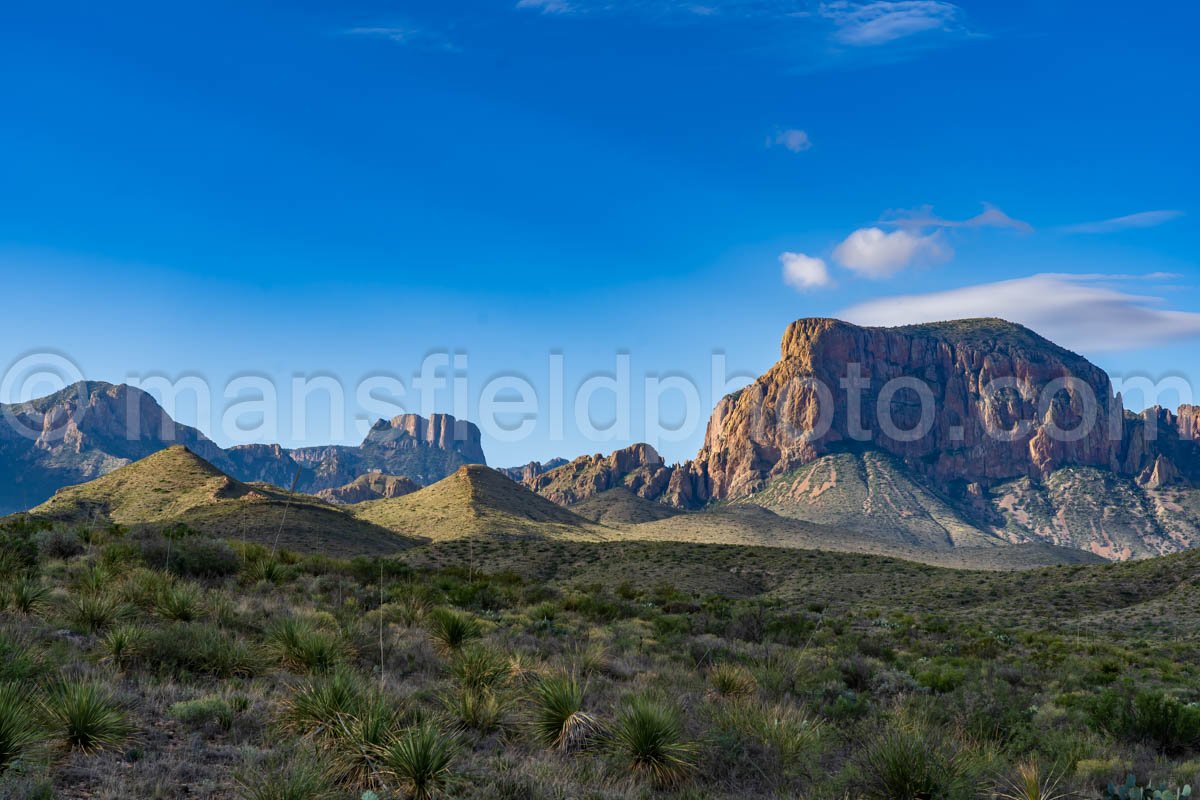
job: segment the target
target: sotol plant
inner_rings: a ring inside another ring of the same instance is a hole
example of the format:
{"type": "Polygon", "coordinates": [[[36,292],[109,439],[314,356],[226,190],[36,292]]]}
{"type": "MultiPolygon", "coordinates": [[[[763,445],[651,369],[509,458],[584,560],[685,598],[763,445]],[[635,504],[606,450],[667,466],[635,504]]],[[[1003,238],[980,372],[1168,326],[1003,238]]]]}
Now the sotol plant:
{"type": "Polygon", "coordinates": [[[658,701],[645,697],[634,697],[628,701],[613,728],[611,745],[616,755],[627,762],[632,769],[648,775],[655,784],[661,786],[671,786],[683,781],[695,767],[696,745],[685,739],[679,717],[675,710],[658,701]]]}
{"type": "Polygon", "coordinates": [[[446,786],[451,776],[451,767],[458,750],[458,740],[444,734],[431,723],[425,723],[402,734],[380,753],[381,767],[385,774],[404,789],[413,800],[429,800],[439,794],[446,786]]]}
{"type": "Polygon", "coordinates": [[[54,688],[46,702],[47,717],[50,721],[51,733],[70,748],[90,753],[120,745],[132,734],[133,729],[126,716],[105,690],[93,683],[67,683],[54,688]]]}
{"type": "Polygon", "coordinates": [[[560,749],[566,749],[584,744],[594,735],[597,729],[596,719],[583,711],[584,689],[574,677],[567,675],[555,675],[544,678],[533,686],[534,706],[532,714],[532,726],[535,737],[544,746],[560,749]]]}

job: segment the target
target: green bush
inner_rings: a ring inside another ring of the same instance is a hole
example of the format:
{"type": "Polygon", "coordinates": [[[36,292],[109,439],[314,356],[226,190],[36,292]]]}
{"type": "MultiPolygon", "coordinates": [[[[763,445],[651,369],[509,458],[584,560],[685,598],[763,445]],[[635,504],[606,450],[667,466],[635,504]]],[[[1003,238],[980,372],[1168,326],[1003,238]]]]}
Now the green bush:
{"type": "Polygon", "coordinates": [[[897,725],[883,731],[868,742],[858,758],[862,784],[862,796],[874,800],[973,800],[977,791],[967,758],[953,746],[936,739],[917,727],[897,725]]]}
{"type": "Polygon", "coordinates": [[[168,711],[169,716],[186,724],[196,726],[201,726],[214,723],[224,730],[230,730],[234,719],[234,711],[230,703],[218,695],[192,700],[179,702],[172,705],[168,711]]]}
{"type": "Polygon", "coordinates": [[[85,546],[75,531],[59,527],[37,533],[35,539],[38,551],[42,557],[66,560],[84,554],[85,546]]]}
{"type": "Polygon", "coordinates": [[[276,622],[267,633],[267,649],[285,668],[302,671],[327,672],[344,661],[347,654],[347,647],[338,634],[319,628],[307,620],[291,617],[276,622]]]}
{"type": "Polygon", "coordinates": [[[1176,754],[1200,746],[1200,706],[1184,703],[1175,697],[1160,691],[1124,691],[1106,690],[1092,699],[1086,706],[1094,725],[1116,736],[1133,742],[1150,741],[1163,753],[1176,754]]]}
{"type": "Polygon", "coordinates": [[[46,710],[52,736],[71,748],[90,753],[119,746],[132,734],[133,728],[125,714],[112,699],[106,690],[93,683],[65,683],[54,688],[46,702],[46,710]]]}
{"type": "Polygon", "coordinates": [[[405,732],[393,741],[380,755],[381,768],[387,776],[400,785],[412,800],[430,800],[438,795],[447,785],[451,776],[451,768],[459,748],[457,739],[442,732],[432,723],[427,722],[405,732]]]}
{"type": "Polygon", "coordinates": [[[532,688],[533,704],[531,725],[536,739],[544,746],[559,749],[567,749],[584,744],[598,731],[597,721],[583,710],[584,689],[573,676],[561,674],[546,677],[537,682],[532,688]]]}
{"type": "Polygon", "coordinates": [[[173,675],[202,674],[218,678],[251,677],[262,669],[262,659],[242,641],[213,625],[204,623],[177,623],[162,628],[152,629],[146,636],[144,651],[140,660],[150,666],[173,675]]]}
{"type": "Polygon", "coordinates": [[[4,772],[12,763],[23,756],[34,746],[44,738],[34,709],[29,703],[27,690],[16,683],[0,684],[0,773],[4,772]]]}
{"type": "Polygon", "coordinates": [[[685,739],[678,712],[661,702],[644,696],[636,696],[627,701],[612,730],[610,744],[614,754],[628,765],[633,771],[645,774],[659,787],[673,786],[685,779],[695,768],[696,744],[685,739]]]}

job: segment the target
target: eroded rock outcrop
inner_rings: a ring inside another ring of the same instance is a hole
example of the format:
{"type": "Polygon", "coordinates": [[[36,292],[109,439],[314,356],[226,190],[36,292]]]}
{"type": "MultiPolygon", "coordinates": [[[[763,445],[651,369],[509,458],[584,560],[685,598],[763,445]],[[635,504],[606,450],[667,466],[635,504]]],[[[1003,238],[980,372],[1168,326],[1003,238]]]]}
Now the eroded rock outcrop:
{"type": "Polygon", "coordinates": [[[599,454],[580,457],[562,466],[532,477],[524,483],[535,492],[559,504],[569,505],[615,487],[623,487],[641,497],[655,499],[662,497],[667,493],[674,469],[665,464],[662,458],[653,447],[647,444],[636,444],[604,456],[599,454]]]}

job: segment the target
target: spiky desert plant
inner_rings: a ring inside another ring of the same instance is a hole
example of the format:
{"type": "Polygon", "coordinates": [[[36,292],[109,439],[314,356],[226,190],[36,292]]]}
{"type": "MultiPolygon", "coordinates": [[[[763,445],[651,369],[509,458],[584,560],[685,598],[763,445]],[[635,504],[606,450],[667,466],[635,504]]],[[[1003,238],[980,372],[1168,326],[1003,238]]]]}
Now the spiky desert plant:
{"type": "Polygon", "coordinates": [[[573,676],[565,674],[546,676],[535,684],[532,691],[534,704],[531,723],[535,738],[546,747],[565,749],[584,744],[596,733],[598,726],[595,718],[583,711],[584,689],[573,676]]]}
{"type": "Polygon", "coordinates": [[[733,664],[723,663],[713,667],[709,672],[710,695],[725,698],[741,698],[749,696],[757,692],[758,687],[756,679],[745,667],[733,664]]]}
{"type": "Polygon", "coordinates": [[[101,639],[100,646],[104,653],[104,659],[114,664],[122,669],[144,652],[146,637],[146,629],[140,625],[132,624],[125,624],[115,626],[107,631],[101,639]]]}
{"type": "Polygon", "coordinates": [[[879,800],[921,800],[925,798],[957,798],[973,796],[975,788],[969,774],[967,761],[961,752],[949,748],[918,727],[910,725],[897,725],[883,731],[867,744],[859,757],[859,770],[863,779],[862,796],[879,800]]]}
{"type": "Polygon", "coordinates": [[[24,615],[30,615],[38,613],[46,606],[51,590],[36,577],[30,576],[24,576],[14,581],[9,592],[9,596],[12,608],[17,612],[24,615]]]}
{"type": "Polygon", "coordinates": [[[336,633],[323,630],[306,620],[290,617],[278,622],[270,628],[267,634],[267,649],[286,668],[303,671],[326,672],[344,661],[346,654],[346,645],[336,633]]]}
{"type": "Polygon", "coordinates": [[[696,744],[685,739],[678,712],[659,701],[645,696],[636,696],[627,701],[611,732],[611,746],[615,754],[626,762],[633,771],[645,774],[658,786],[671,786],[682,782],[695,767],[696,744]]]}
{"type": "Polygon", "coordinates": [[[107,629],[120,620],[128,616],[129,610],[116,595],[105,592],[85,592],[71,598],[68,604],[67,613],[70,622],[77,628],[88,633],[96,633],[107,629]]]}
{"type": "Polygon", "coordinates": [[[448,715],[461,727],[485,733],[498,729],[502,724],[509,705],[505,697],[490,688],[460,687],[441,695],[441,702],[448,715]]]}
{"type": "Polygon", "coordinates": [[[1076,795],[1072,792],[1060,790],[1061,778],[1053,773],[1044,771],[1038,762],[1033,760],[1026,760],[1017,765],[1015,775],[1005,781],[1003,786],[994,795],[1001,800],[1068,800],[1076,795]]]}
{"type": "Polygon", "coordinates": [[[481,631],[478,621],[466,614],[447,608],[436,608],[428,616],[429,634],[434,643],[442,652],[447,653],[459,650],[468,642],[480,637],[481,631]]]}
{"type": "Polygon", "coordinates": [[[460,687],[472,689],[486,689],[494,687],[507,677],[510,671],[510,662],[505,654],[489,647],[479,645],[465,648],[456,654],[450,665],[451,675],[460,687]]]}
{"type": "Polygon", "coordinates": [[[331,773],[338,782],[357,789],[381,789],[380,755],[399,733],[401,715],[392,700],[380,694],[375,694],[363,701],[358,713],[339,715],[330,727],[327,748],[329,754],[331,773]]]}
{"type": "Polygon", "coordinates": [[[37,722],[35,713],[28,701],[28,690],[14,683],[0,685],[0,774],[13,762],[18,759],[43,738],[43,733],[37,722]]]}
{"type": "Polygon", "coordinates": [[[446,786],[451,776],[451,767],[459,748],[458,741],[454,736],[445,734],[429,721],[400,734],[380,755],[381,767],[386,777],[399,786],[413,800],[429,800],[437,796],[446,786]]]}
{"type": "Polygon", "coordinates": [[[134,730],[126,716],[107,691],[93,683],[78,683],[70,682],[54,687],[45,702],[45,709],[52,736],[68,747],[90,753],[118,746],[127,740],[134,730]]]}
{"type": "Polygon", "coordinates": [[[201,587],[193,583],[178,583],[167,586],[160,590],[154,600],[154,610],[160,616],[166,619],[182,622],[192,622],[204,615],[203,592],[201,587]]]}
{"type": "Polygon", "coordinates": [[[269,765],[250,777],[238,779],[238,797],[242,800],[330,800],[340,796],[329,774],[327,764],[318,752],[302,752],[289,760],[269,765]]]}
{"type": "Polygon", "coordinates": [[[290,733],[319,738],[336,736],[342,717],[353,717],[362,713],[367,701],[367,693],[357,677],[345,670],[337,670],[330,675],[313,679],[302,684],[290,698],[284,702],[280,720],[281,726],[290,733]]]}

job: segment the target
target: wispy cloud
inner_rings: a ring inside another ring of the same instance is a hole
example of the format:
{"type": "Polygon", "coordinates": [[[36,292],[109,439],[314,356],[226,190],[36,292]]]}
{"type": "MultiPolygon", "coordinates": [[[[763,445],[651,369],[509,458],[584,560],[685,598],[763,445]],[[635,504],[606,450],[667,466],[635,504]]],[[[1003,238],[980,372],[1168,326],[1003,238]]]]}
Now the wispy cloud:
{"type": "Polygon", "coordinates": [[[927,205],[914,209],[899,209],[886,212],[880,220],[880,224],[893,225],[906,228],[998,228],[1015,230],[1024,233],[1031,233],[1034,227],[1027,222],[1013,218],[996,206],[985,202],[981,213],[964,220],[953,220],[938,216],[933,213],[932,206],[927,205]]]}
{"type": "Polygon", "coordinates": [[[437,32],[414,26],[390,25],[373,25],[369,26],[357,26],[345,29],[340,33],[350,36],[379,39],[407,46],[450,52],[457,52],[458,48],[445,37],[437,32]]]}
{"type": "Polygon", "coordinates": [[[768,146],[777,147],[782,147],[794,153],[800,153],[811,149],[812,145],[811,139],[805,130],[799,129],[778,130],[774,136],[768,139],[768,146]]]}
{"type": "Polygon", "coordinates": [[[1065,226],[1062,230],[1067,233],[1090,234],[1098,234],[1116,232],[1124,230],[1153,227],[1161,225],[1184,216],[1184,212],[1177,210],[1152,210],[1104,220],[1065,226]]]}
{"type": "Polygon", "coordinates": [[[820,7],[820,14],[834,23],[836,27],[834,39],[841,44],[854,47],[871,47],[890,43],[916,35],[933,32],[958,33],[965,30],[962,10],[954,4],[940,0],[877,0],[865,3],[837,2],[826,3],[820,7]]]}
{"type": "Polygon", "coordinates": [[[1063,346],[1082,352],[1129,350],[1200,337],[1200,313],[1164,308],[1165,300],[1160,296],[1129,293],[1120,284],[1135,280],[1141,285],[1171,277],[1160,273],[1145,276],[1048,273],[938,292],[882,298],[846,308],[838,315],[849,321],[869,325],[897,325],[975,317],[998,317],[1028,326],[1063,346]]]}
{"type": "Polygon", "coordinates": [[[587,6],[576,6],[564,0],[519,0],[515,6],[519,9],[530,9],[549,14],[562,14],[586,10],[587,6]]]}
{"type": "Polygon", "coordinates": [[[922,234],[903,229],[890,232],[886,232],[876,226],[855,230],[833,250],[833,258],[842,266],[863,277],[877,279],[889,277],[911,266],[941,263],[953,257],[953,251],[938,232],[922,234]]]}
{"type": "Polygon", "coordinates": [[[795,252],[783,252],[779,258],[782,268],[782,274],[785,284],[801,291],[832,286],[832,280],[826,262],[822,259],[795,252]]]}

